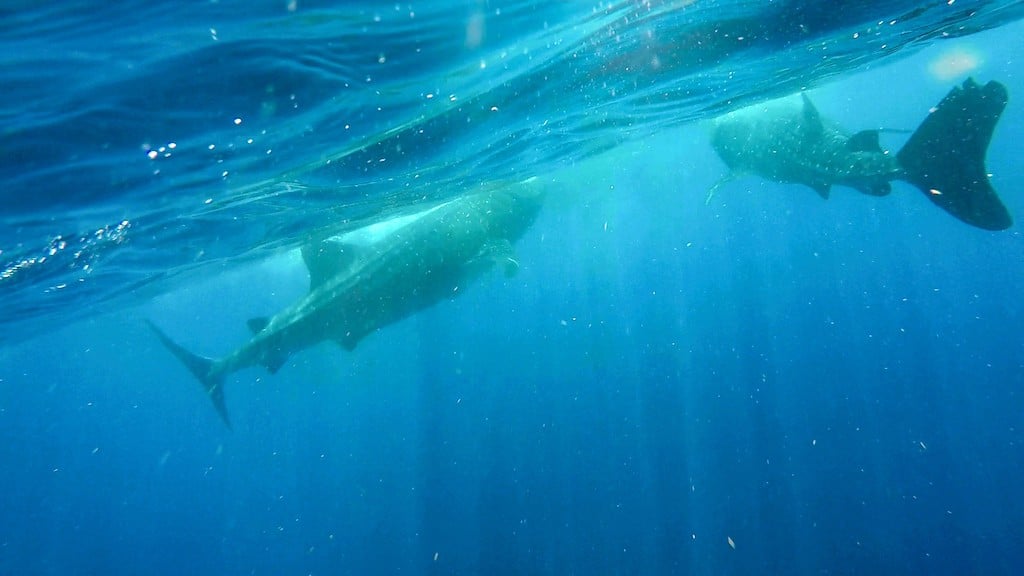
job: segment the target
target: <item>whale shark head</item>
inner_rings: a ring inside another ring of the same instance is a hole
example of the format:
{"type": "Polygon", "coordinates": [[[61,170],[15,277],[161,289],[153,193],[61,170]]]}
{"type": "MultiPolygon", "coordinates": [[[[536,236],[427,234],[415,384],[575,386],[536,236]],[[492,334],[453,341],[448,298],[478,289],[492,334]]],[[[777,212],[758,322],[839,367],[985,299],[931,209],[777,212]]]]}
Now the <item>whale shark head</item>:
{"type": "Polygon", "coordinates": [[[524,181],[506,185],[487,194],[485,200],[492,218],[491,229],[496,236],[503,237],[513,241],[520,238],[535,221],[546,197],[546,193],[539,180],[535,177],[524,181]]]}

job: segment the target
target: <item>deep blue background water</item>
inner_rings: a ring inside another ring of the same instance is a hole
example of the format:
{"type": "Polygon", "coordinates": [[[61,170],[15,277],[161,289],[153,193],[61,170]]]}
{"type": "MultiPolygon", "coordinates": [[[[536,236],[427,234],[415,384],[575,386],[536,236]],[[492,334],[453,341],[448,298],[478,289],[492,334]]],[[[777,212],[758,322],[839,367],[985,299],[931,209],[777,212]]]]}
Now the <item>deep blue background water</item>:
{"type": "MultiPolygon", "coordinates": [[[[301,295],[307,282],[298,256],[282,249],[264,259],[204,268],[204,278],[184,275],[156,294],[20,343],[8,333],[0,353],[0,574],[472,574],[1019,573],[1024,563],[1021,502],[1024,336],[1021,332],[1022,237],[1017,227],[992,234],[961,225],[903,184],[882,200],[839,189],[827,203],[808,189],[745,179],[728,184],[706,205],[704,192],[724,173],[699,121],[628,142],[594,158],[569,161],[544,175],[553,182],[550,204],[517,250],[523,269],[512,279],[493,274],[461,297],[380,332],[348,354],[326,344],[297,355],[274,377],[257,370],[240,371],[226,386],[235,432],[225,430],[199,388],[141,322],[150,317],[194,351],[224,354],[246,339],[245,319],[277,310],[301,295]]],[[[994,185],[1019,221],[1024,213],[1017,139],[1024,131],[1019,23],[974,36],[937,43],[914,56],[825,81],[811,95],[822,112],[855,130],[869,127],[912,128],[961,76],[938,80],[928,67],[955,49],[979,57],[975,77],[1004,81],[1012,97],[988,154],[994,185]]]]}

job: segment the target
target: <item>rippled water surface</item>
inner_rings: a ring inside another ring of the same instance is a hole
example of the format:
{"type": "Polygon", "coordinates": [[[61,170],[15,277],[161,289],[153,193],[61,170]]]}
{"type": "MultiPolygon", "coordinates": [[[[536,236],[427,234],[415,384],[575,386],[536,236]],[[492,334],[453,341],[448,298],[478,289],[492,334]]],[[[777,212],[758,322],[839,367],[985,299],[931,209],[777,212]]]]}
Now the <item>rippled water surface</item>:
{"type": "Polygon", "coordinates": [[[58,317],[78,316],[111,299],[143,299],[168,287],[175,277],[217,261],[244,259],[301,243],[315,231],[352,225],[417,203],[454,196],[490,180],[545,175],[622,143],[729,110],[741,104],[825,82],[841,73],[1019,18],[1021,3],[1004,1],[818,3],[792,0],[776,2],[450,3],[187,2],[61,3],[43,7],[15,4],[3,9],[6,88],[0,102],[4,224],[0,239],[0,284],[5,294],[2,322],[29,331],[58,317]]]}

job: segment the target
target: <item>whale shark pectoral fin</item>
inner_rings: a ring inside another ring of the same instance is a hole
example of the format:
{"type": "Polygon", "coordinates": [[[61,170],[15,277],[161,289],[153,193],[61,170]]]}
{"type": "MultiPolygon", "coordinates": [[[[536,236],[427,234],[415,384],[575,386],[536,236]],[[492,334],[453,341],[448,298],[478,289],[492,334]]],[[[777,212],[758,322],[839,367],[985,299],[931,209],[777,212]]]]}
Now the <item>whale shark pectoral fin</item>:
{"type": "Polygon", "coordinates": [[[520,264],[517,260],[511,257],[506,257],[503,263],[503,268],[504,274],[506,278],[511,278],[517,275],[520,268],[520,264]]]}
{"type": "Polygon", "coordinates": [[[805,92],[801,93],[803,104],[803,108],[802,112],[804,121],[804,127],[808,134],[820,134],[823,130],[823,125],[820,114],[805,92]]]}
{"type": "Polygon", "coordinates": [[[846,147],[849,151],[856,152],[871,152],[884,154],[879,141],[879,134],[878,130],[865,130],[855,134],[848,139],[846,143],[846,147]]]}
{"type": "Polygon", "coordinates": [[[254,317],[247,320],[247,326],[251,332],[254,335],[264,330],[269,323],[269,317],[254,317]]]}
{"type": "Polygon", "coordinates": [[[705,201],[705,205],[709,205],[714,196],[721,187],[735,180],[739,177],[736,173],[730,172],[715,182],[708,190],[705,201]]]}
{"type": "Polygon", "coordinates": [[[339,346],[349,352],[353,351],[356,347],[359,339],[353,336],[351,332],[347,331],[343,333],[334,335],[331,339],[339,346]]]}
{"type": "Polygon", "coordinates": [[[261,362],[270,374],[276,374],[287,360],[289,356],[285,353],[280,351],[273,351],[264,355],[261,362]]]}
{"type": "Polygon", "coordinates": [[[506,238],[490,240],[483,245],[477,258],[470,265],[476,262],[484,262],[488,265],[501,265],[506,276],[509,277],[513,276],[518,272],[519,266],[512,243],[506,238]]]}
{"type": "Polygon", "coordinates": [[[874,196],[885,196],[891,193],[891,186],[890,181],[882,180],[868,182],[854,187],[863,194],[874,196]]]}
{"type": "Polygon", "coordinates": [[[809,185],[821,198],[826,200],[829,198],[830,194],[831,185],[824,183],[815,183],[809,185]]]}
{"type": "Polygon", "coordinates": [[[314,290],[328,280],[350,267],[358,257],[362,249],[355,245],[335,240],[328,240],[306,245],[302,249],[302,256],[310,276],[310,291],[314,290]]]}

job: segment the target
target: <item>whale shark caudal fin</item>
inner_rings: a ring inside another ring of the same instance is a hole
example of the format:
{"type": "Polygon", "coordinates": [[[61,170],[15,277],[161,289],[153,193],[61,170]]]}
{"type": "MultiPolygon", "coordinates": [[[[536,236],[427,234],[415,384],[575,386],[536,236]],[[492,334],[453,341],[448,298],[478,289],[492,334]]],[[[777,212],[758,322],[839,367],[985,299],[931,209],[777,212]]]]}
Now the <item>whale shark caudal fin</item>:
{"type": "Polygon", "coordinates": [[[224,375],[211,375],[214,360],[197,355],[187,350],[172,340],[159,328],[152,322],[148,320],[146,322],[166,348],[185,365],[192,374],[199,380],[220,416],[230,430],[231,425],[226,406],[223,390],[224,375]]]}
{"type": "Polygon", "coordinates": [[[903,171],[901,178],[920,188],[932,202],[964,222],[988,230],[1002,230],[1012,226],[1012,218],[990,184],[985,165],[985,155],[996,124],[1008,101],[1007,90],[1002,84],[992,81],[982,86],[969,77],[961,87],[954,87],[920,125],[896,156],[903,171]]]}

